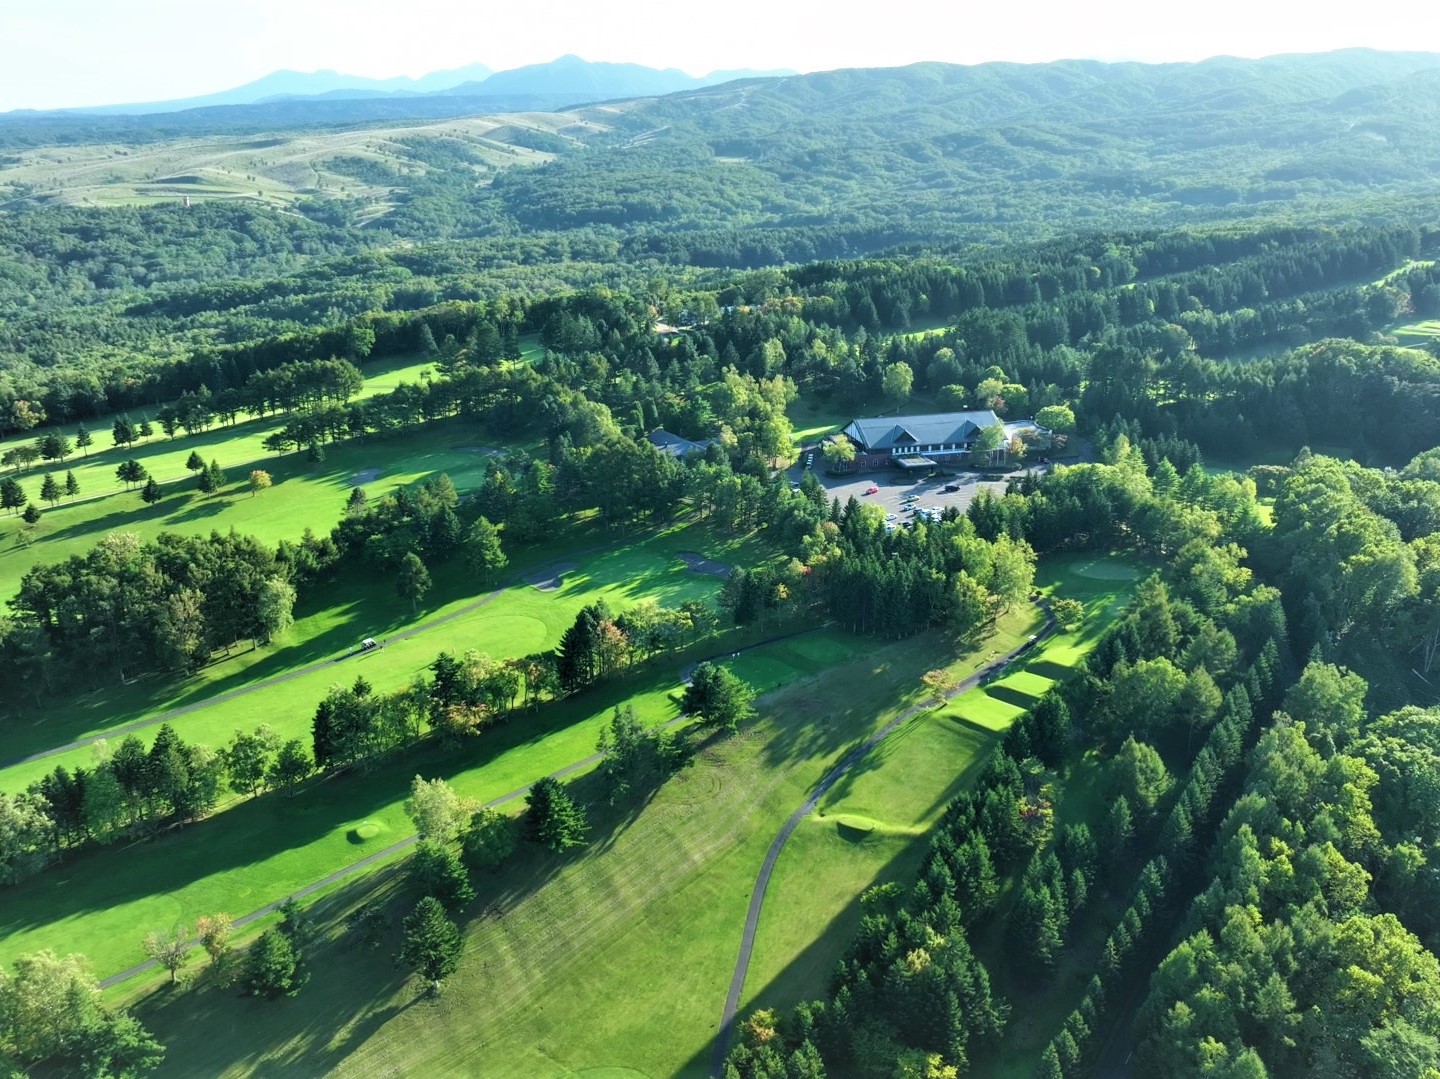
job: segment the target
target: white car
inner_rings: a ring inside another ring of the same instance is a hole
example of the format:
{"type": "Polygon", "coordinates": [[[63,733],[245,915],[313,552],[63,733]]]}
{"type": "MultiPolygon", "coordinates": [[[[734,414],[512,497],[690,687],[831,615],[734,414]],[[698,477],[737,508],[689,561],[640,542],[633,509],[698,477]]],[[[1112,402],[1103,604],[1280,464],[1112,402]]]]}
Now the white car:
{"type": "Polygon", "coordinates": [[[898,520],[898,515],[894,513],[891,513],[886,515],[885,519],[887,523],[892,523],[898,520]]]}

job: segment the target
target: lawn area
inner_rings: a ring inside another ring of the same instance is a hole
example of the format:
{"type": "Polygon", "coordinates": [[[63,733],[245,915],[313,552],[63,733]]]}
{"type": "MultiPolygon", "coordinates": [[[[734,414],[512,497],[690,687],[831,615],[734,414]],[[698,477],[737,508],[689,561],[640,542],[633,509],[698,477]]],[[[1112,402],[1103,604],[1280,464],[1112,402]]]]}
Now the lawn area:
{"type": "Polygon", "coordinates": [[[1395,327],[1389,331],[1394,336],[1404,345],[1421,346],[1440,337],[1440,320],[1425,320],[1395,327]]]}
{"type": "Polygon", "coordinates": [[[912,330],[894,335],[894,336],[904,340],[918,340],[942,334],[948,329],[951,321],[941,317],[931,316],[912,321],[912,330]]]}
{"type": "MultiPolygon", "coordinates": [[[[281,539],[298,540],[306,526],[324,534],[339,520],[357,475],[367,474],[362,485],[371,496],[445,472],[461,489],[478,484],[485,474],[487,442],[473,422],[453,417],[382,438],[349,439],[326,447],[326,461],[312,464],[301,451],[277,457],[261,448],[263,439],[284,424],[269,418],[175,440],[155,439],[126,453],[113,449],[67,464],[81,486],[81,498],[46,511],[32,531],[17,517],[0,517],[0,596],[13,596],[24,573],[38,562],[53,563],[87,551],[106,533],[120,528],[150,540],[163,531],[196,534],[232,528],[271,544],[281,539]],[[132,456],[161,481],[166,496],[153,505],[143,504],[138,490],[125,491],[115,478],[116,465],[132,456]],[[184,464],[191,451],[218,462],[227,475],[227,485],[215,496],[202,495],[184,464]],[[263,469],[272,476],[273,487],[255,496],[250,493],[247,480],[251,469],[263,469]]],[[[28,473],[21,481],[33,501],[38,501],[41,472],[28,473]]]]}
{"type": "MultiPolygon", "coordinates": [[[[873,884],[911,879],[924,858],[929,830],[950,800],[975,778],[988,753],[1009,725],[1082,660],[1126,602],[1140,573],[1119,559],[1066,557],[1044,560],[1037,570],[1037,587],[1087,603],[1087,621],[1073,633],[1058,633],[1014,662],[1003,678],[960,695],[942,708],[924,713],[886,739],[864,762],[832,788],[786,844],[767,892],[740,1014],[761,1006],[784,1009],[824,993],[836,965],[860,922],[859,895],[873,884]]],[[[954,678],[962,678],[1021,643],[1040,626],[1040,616],[1029,608],[1009,615],[980,649],[963,655],[947,668],[954,678]]]]}
{"type": "Polygon", "coordinates": [[[467,933],[468,958],[438,1001],[415,1001],[415,987],[397,982],[386,949],[369,957],[343,947],[326,947],[316,959],[315,981],[299,998],[273,1005],[233,999],[233,993],[198,992],[174,1007],[143,1011],[146,1022],[167,1040],[209,1012],[218,1017],[210,1037],[181,1036],[166,1060],[165,1075],[237,1075],[295,1073],[559,1076],[601,1067],[627,1067],[646,1075],[704,1074],[755,873],[779,825],[827,770],[856,743],[915,700],[919,676],[946,643],[934,634],[883,647],[830,631],[737,656],[737,665],[780,675],[786,686],[762,700],[762,719],[742,735],[715,743],[637,813],[591,808],[596,841],[574,860],[529,853],[503,874],[477,882],[480,892],[467,933]],[[813,678],[827,658],[840,662],[813,678]]]}
{"type": "MultiPolygon", "coordinates": [[[[504,659],[553,647],[581,607],[602,598],[618,610],[647,597],[671,605],[716,593],[720,579],[688,570],[676,555],[681,551],[702,550],[719,560],[752,564],[765,556],[753,544],[716,537],[707,528],[683,525],[627,542],[611,540],[609,548],[576,553],[576,538],[565,547],[544,547],[531,556],[538,562],[563,556],[580,564],[555,591],[542,591],[521,582],[503,590],[492,602],[454,618],[436,631],[390,642],[382,649],[346,658],[348,649],[367,634],[381,639],[416,625],[406,604],[397,599],[390,580],[350,578],[330,590],[329,603],[296,623],[276,647],[252,653],[256,661],[225,674],[225,664],[213,664],[200,678],[178,683],[172,692],[147,695],[141,689],[123,699],[103,692],[14,726],[4,745],[7,759],[104,732],[173,707],[200,704],[217,695],[321,661],[324,666],[284,682],[177,717],[172,724],[185,740],[218,747],[227,744],[236,728],[249,730],[264,721],[284,737],[307,737],[315,705],[335,682],[349,682],[361,674],[381,692],[405,685],[443,650],[458,652],[473,649],[504,659]]],[[[478,597],[462,566],[453,564],[436,569],[436,599],[419,624],[433,623],[474,605],[478,597]]],[[[0,770],[0,790],[16,791],[58,766],[89,765],[94,751],[90,746],[0,770]]],[[[156,727],[138,734],[148,746],[156,727]]],[[[586,538],[606,542],[594,532],[586,538]]]]}
{"type": "Polygon", "coordinates": [[[658,722],[676,718],[677,666],[673,658],[634,678],[515,718],[450,753],[427,744],[366,774],[311,781],[296,797],[268,796],[242,801],[225,812],[147,843],[92,852],[8,890],[0,925],[5,957],[47,947],[87,953],[102,978],[143,960],[140,943],[146,931],[221,909],[241,916],[408,836],[412,830],[402,808],[413,774],[444,777],[461,793],[487,802],[592,754],[598,734],[617,703],[632,702],[643,721],[658,722]],[[351,832],[361,821],[376,824],[376,834],[360,842],[351,832]]]}
{"type": "MultiPolygon", "coordinates": [[[[607,808],[593,776],[576,781],[595,828],[594,841],[573,859],[527,850],[499,875],[476,879],[480,896],[469,912],[466,961],[438,999],[421,998],[392,968],[393,939],[373,954],[333,941],[317,948],[312,984],[296,999],[260,1003],[203,984],[174,998],[158,987],[140,1003],[143,1020],[170,1046],[162,1075],[407,1074],[562,1076],[597,1068],[632,1068],[645,1075],[704,1075],[756,870],[780,825],[849,748],[922,699],[919,677],[947,661],[958,675],[975,670],[1035,630],[1030,610],[1009,619],[1000,636],[966,653],[935,632],[886,646],[829,630],[738,653],[726,662],[763,691],[759,720],[739,736],[716,742],[637,810],[607,808]]],[[[410,775],[442,776],[467,795],[489,800],[589,754],[614,705],[630,700],[646,722],[676,716],[674,663],[494,729],[455,755],[427,748],[371,773],[317,782],[299,797],[254,799],[184,832],[126,850],[106,850],[11,890],[0,924],[6,957],[44,947],[88,952],[101,976],[137,962],[144,933],[218,909],[243,914],[402,838],[410,831],[402,807],[410,775]],[[364,821],[376,834],[361,840],[353,830],[364,821]]],[[[925,828],[974,773],[997,734],[968,722],[951,707],[919,716],[830,792],[816,817],[795,833],[773,881],[746,1000],[783,1003],[818,992],[853,929],[855,898],[869,884],[910,872],[923,852],[925,828]]],[[[1069,558],[1043,566],[1041,585],[1087,601],[1089,618],[1079,633],[1052,639],[1012,676],[1045,679],[1050,666],[1083,653],[1100,620],[1132,585],[1094,560],[1069,558]]],[[[366,872],[315,905],[321,925],[337,930],[349,909],[369,898],[392,900],[395,921],[413,901],[393,871],[366,872]]]]}

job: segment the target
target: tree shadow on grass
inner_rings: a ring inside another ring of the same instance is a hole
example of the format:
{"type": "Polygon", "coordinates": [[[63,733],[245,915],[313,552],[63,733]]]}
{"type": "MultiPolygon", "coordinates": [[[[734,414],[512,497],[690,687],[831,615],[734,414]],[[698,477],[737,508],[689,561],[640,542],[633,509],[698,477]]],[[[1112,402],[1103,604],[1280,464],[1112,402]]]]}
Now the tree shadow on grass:
{"type": "Polygon", "coordinates": [[[1026,665],[1024,669],[1029,673],[1058,682],[1062,682],[1069,678],[1074,672],[1074,668],[1049,660],[1040,659],[1026,665]]]}
{"type": "Polygon", "coordinates": [[[230,503],[228,499],[216,496],[194,503],[185,509],[166,518],[166,524],[182,524],[218,515],[229,507],[230,503]]]}
{"type": "MultiPolygon", "coordinates": [[[[421,986],[406,993],[406,973],[396,969],[391,959],[400,942],[399,923],[407,909],[395,874],[381,872],[349,882],[307,909],[317,938],[305,951],[311,978],[296,997],[270,1001],[247,996],[238,981],[219,986],[206,975],[190,991],[155,991],[136,1006],[137,1015],[167,1046],[166,1072],[189,1075],[214,1074],[243,1063],[246,1074],[272,1077],[327,1074],[392,1019],[426,1000],[421,986]],[[378,948],[359,949],[346,931],[345,920],[350,909],[374,903],[385,910],[391,924],[378,948]]],[[[233,955],[234,971],[244,970],[245,948],[233,955]]]]}
{"type": "MultiPolygon", "coordinates": [[[[344,659],[358,638],[357,627],[363,624],[365,632],[384,633],[388,627],[367,614],[372,606],[364,597],[327,606],[334,624],[298,643],[265,646],[265,655],[218,678],[196,681],[191,674],[164,672],[146,676],[122,688],[104,685],[62,702],[48,701],[40,723],[32,721],[5,729],[4,756],[7,762],[87,736],[89,732],[116,728],[159,713],[208,706],[224,695],[325,659],[344,659]]],[[[216,655],[205,667],[221,665],[255,650],[252,642],[216,655]]],[[[183,720],[175,716],[177,731],[185,738],[183,720]]]]}
{"type": "Polygon", "coordinates": [[[1026,710],[1033,708],[1038,702],[1038,698],[1034,695],[1009,686],[993,684],[984,688],[983,692],[989,697],[1007,704],[1026,710]]]}
{"type": "MultiPolygon", "coordinates": [[[[882,769],[904,750],[906,739],[916,736],[922,723],[941,723],[957,727],[957,739],[968,751],[964,764],[956,770],[952,778],[934,802],[913,815],[916,819],[923,820],[975,781],[988,763],[990,749],[1001,740],[1002,734],[955,715],[946,713],[931,714],[916,717],[876,746],[826,792],[820,808],[827,812],[855,794],[857,785],[863,778],[882,769]]],[[[882,816],[884,807],[876,807],[882,816]]]]}
{"type": "MultiPolygon", "coordinates": [[[[309,779],[292,798],[277,791],[241,802],[205,820],[165,832],[140,843],[80,850],[65,862],[6,890],[6,903],[0,907],[0,938],[159,894],[172,893],[210,877],[254,866],[253,878],[235,884],[255,897],[255,906],[284,897],[264,890],[263,865],[277,854],[312,844],[333,832],[370,817],[405,795],[416,772],[447,780],[540,741],[588,717],[676,681],[669,665],[643,670],[638,677],[603,684],[580,696],[553,703],[540,712],[520,712],[455,748],[428,741],[387,756],[369,770],[309,779]]],[[[607,800],[591,779],[581,778],[578,798],[597,803],[607,800]]],[[[644,808],[638,804],[603,827],[622,828],[644,808]]],[[[591,837],[603,839],[599,829],[591,837]]]]}
{"type": "MultiPolygon", "coordinates": [[[[802,999],[815,999],[825,995],[836,967],[851,944],[859,927],[861,912],[858,896],[871,887],[894,880],[905,887],[918,871],[929,842],[928,832],[906,840],[900,850],[881,867],[857,893],[857,897],[816,932],[811,942],[765,985],[757,988],[754,981],[747,979],[737,1023],[757,1008],[774,1007],[784,1016],[802,999]]],[[[715,1043],[712,1039],[674,1073],[686,1079],[711,1079],[715,1043]]],[[[941,801],[948,801],[971,780],[969,774],[957,776],[947,789],[941,801]]],[[[717,1006],[714,1018],[717,1025],[721,1017],[719,1005],[723,998],[724,985],[713,988],[717,1006]]],[[[739,1043],[737,1030],[730,1047],[739,1043]]],[[[727,985],[731,971],[727,969],[724,976],[727,985]]],[[[738,941],[740,926],[734,930],[738,941]]]]}

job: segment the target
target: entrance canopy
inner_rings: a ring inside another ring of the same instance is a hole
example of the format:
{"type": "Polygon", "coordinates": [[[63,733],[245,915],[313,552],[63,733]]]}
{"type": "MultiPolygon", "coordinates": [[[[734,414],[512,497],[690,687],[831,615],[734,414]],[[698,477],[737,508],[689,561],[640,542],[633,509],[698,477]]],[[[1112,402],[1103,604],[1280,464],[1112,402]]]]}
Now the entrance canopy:
{"type": "Polygon", "coordinates": [[[936,462],[923,456],[907,456],[905,457],[897,457],[893,459],[895,466],[903,470],[929,470],[938,467],[936,462]]]}

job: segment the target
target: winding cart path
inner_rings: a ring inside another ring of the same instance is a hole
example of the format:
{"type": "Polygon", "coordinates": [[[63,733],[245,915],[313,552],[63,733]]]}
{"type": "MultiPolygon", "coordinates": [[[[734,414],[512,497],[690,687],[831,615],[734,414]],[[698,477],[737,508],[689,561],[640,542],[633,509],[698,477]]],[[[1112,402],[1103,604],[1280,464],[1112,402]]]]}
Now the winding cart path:
{"type": "MultiPolygon", "coordinates": [[[[932,710],[933,705],[921,704],[908,709],[851,751],[823,778],[803,804],[788,818],[768,850],[755,881],[741,939],[740,948],[722,1013],[721,1025],[713,1048],[711,1071],[715,1078],[723,1075],[746,977],[749,969],[764,898],[775,867],[787,841],[801,822],[815,810],[821,798],[846,774],[864,759],[874,747],[899,728],[920,714],[932,710]]],[[[1047,619],[1034,640],[1025,642],[999,659],[964,679],[944,696],[948,701],[974,688],[986,677],[1036,645],[1054,632],[1056,623],[1046,604],[1039,602],[1047,619]]]]}

